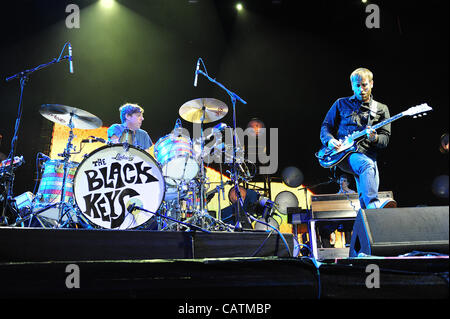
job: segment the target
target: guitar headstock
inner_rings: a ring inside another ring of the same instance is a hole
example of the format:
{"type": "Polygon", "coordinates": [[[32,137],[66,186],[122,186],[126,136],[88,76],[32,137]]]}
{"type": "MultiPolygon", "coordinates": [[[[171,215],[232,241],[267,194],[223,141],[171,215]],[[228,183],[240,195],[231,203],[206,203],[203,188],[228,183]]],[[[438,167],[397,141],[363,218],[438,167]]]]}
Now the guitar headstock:
{"type": "Polygon", "coordinates": [[[421,115],[426,115],[426,112],[433,110],[432,108],[425,103],[418,105],[410,108],[402,113],[405,115],[412,116],[415,118],[423,116],[421,115]]]}

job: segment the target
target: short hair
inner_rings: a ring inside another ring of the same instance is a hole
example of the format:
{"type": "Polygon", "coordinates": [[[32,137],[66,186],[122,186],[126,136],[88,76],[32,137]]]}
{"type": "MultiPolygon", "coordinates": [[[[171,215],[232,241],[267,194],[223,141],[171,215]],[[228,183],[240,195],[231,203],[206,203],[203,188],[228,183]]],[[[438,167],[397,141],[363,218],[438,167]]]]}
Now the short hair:
{"type": "Polygon", "coordinates": [[[342,174],[339,176],[339,180],[343,178],[345,178],[348,182],[349,180],[349,176],[346,174],[342,174]]]}
{"type": "Polygon", "coordinates": [[[350,77],[350,81],[353,82],[354,80],[358,80],[367,79],[370,81],[374,80],[373,79],[373,73],[369,70],[365,68],[358,68],[351,73],[350,77]]]}
{"type": "Polygon", "coordinates": [[[124,123],[126,122],[126,115],[131,115],[135,113],[144,113],[144,111],[142,107],[136,104],[128,103],[126,103],[119,108],[121,122],[124,123]]]}

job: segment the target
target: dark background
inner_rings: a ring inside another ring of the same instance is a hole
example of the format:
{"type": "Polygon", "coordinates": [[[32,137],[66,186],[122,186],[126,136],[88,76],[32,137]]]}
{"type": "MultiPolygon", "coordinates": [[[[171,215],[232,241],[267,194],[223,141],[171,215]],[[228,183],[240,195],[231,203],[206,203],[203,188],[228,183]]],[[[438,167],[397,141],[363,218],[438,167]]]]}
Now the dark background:
{"type": "MultiPolygon", "coordinates": [[[[54,103],[72,106],[91,112],[101,118],[106,127],[119,121],[118,107],[125,102],[139,103],[145,110],[145,120],[142,128],[148,131],[154,142],[170,132],[178,116],[178,110],[183,103],[198,97],[214,97],[232,106],[227,94],[201,76],[197,88],[193,87],[193,77],[197,58],[202,57],[210,75],[247,101],[247,105],[237,104],[237,126],[245,128],[252,117],[260,118],[267,128],[279,128],[279,170],[272,177],[279,178],[283,168],[294,165],[303,172],[305,185],[313,185],[327,180],[331,172],[319,166],[314,154],[320,147],[319,133],[320,125],[328,109],[337,98],[352,95],[349,74],[358,67],[367,67],[374,72],[374,98],[390,107],[391,116],[421,103],[428,103],[435,110],[421,119],[404,118],[394,123],[389,148],[380,152],[378,161],[381,177],[380,190],[392,190],[400,206],[433,205],[448,205],[448,200],[434,195],[432,185],[437,176],[448,175],[448,155],[439,152],[440,136],[448,130],[448,44],[448,1],[370,1],[380,6],[381,28],[369,30],[364,23],[368,14],[362,1],[296,1],[278,0],[242,1],[245,8],[241,13],[234,10],[235,1],[181,0],[122,0],[107,10],[97,1],[21,0],[2,4],[0,15],[0,134],[4,135],[0,151],[8,155],[17,111],[20,84],[17,80],[6,82],[6,77],[57,58],[67,40],[73,44],[75,74],[69,74],[67,62],[56,64],[32,74],[25,88],[23,103],[23,115],[16,154],[24,156],[27,162],[17,170],[14,191],[16,195],[32,190],[34,185],[36,152],[49,152],[52,123],[39,115],[40,104],[54,103]],[[80,29],[67,29],[65,7],[71,3],[80,5],[80,29]]],[[[332,184],[315,188],[316,193],[336,192],[337,185],[332,184]]],[[[232,112],[220,121],[232,125],[232,112]]],[[[192,128],[191,124],[183,120],[183,127],[192,128]]]]}

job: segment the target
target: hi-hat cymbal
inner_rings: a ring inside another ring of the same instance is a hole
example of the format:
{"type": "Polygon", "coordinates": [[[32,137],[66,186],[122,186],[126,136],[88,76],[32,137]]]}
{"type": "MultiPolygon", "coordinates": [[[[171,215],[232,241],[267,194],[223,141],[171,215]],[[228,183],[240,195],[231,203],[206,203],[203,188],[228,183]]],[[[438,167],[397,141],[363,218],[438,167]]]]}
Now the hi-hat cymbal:
{"type": "Polygon", "coordinates": [[[199,98],[187,102],[182,105],[179,110],[179,115],[185,120],[194,123],[200,123],[203,115],[203,108],[205,111],[205,115],[203,123],[208,123],[216,121],[224,117],[228,112],[228,106],[223,102],[219,100],[212,98],[199,98]]]}
{"type": "Polygon", "coordinates": [[[73,107],[57,104],[43,104],[39,111],[42,116],[55,123],[61,124],[69,127],[70,120],[72,117],[72,122],[73,128],[82,129],[95,129],[102,126],[102,122],[100,118],[86,111],[73,107]]]}

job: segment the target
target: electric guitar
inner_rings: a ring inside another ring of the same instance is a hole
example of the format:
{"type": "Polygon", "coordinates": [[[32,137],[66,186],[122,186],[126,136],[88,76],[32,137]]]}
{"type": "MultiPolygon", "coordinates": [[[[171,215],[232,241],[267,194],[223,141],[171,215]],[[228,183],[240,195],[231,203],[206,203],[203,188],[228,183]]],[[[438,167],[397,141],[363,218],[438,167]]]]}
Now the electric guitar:
{"type": "MultiPolygon", "coordinates": [[[[359,145],[364,139],[367,133],[367,129],[355,132],[348,136],[344,139],[340,140],[342,144],[338,149],[331,149],[324,145],[318,152],[314,153],[318,159],[321,166],[325,168],[331,168],[338,164],[349,155],[359,150],[359,145]]],[[[426,112],[431,111],[431,107],[425,103],[412,107],[405,111],[372,126],[372,129],[378,129],[392,122],[405,116],[412,116],[416,118],[426,114],[426,112]]]]}

